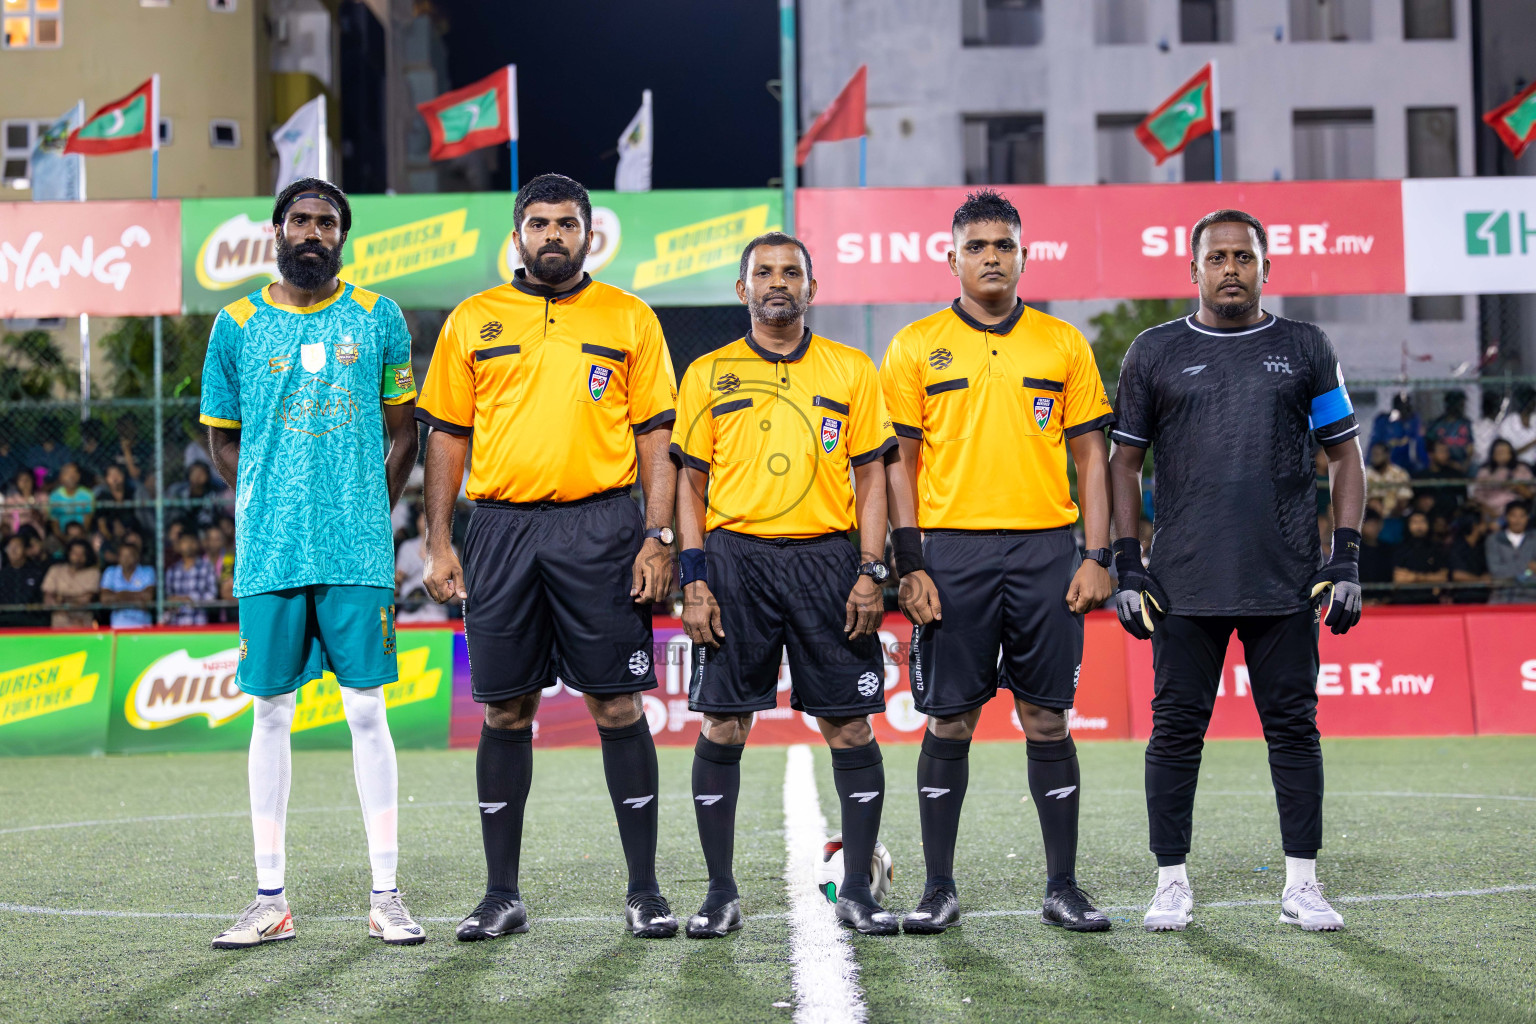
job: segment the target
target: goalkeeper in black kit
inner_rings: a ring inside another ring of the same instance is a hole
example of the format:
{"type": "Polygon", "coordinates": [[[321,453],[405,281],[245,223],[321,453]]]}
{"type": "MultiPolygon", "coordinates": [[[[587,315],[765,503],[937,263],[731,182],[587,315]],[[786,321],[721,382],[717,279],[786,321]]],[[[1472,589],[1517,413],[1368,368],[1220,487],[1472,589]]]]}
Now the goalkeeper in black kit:
{"type": "Polygon", "coordinates": [[[1201,754],[1231,634],[1242,642],[1267,745],[1286,862],[1280,921],[1311,931],[1337,931],[1344,922],[1322,895],[1315,864],[1322,837],[1323,763],[1316,719],[1319,621],[1340,635],[1359,622],[1361,603],[1358,566],[1365,486],[1358,425],[1331,342],[1318,327],[1263,311],[1259,300],[1270,269],[1266,233],[1259,220],[1238,210],[1209,213],[1191,229],[1191,276],[1201,295],[1197,313],[1143,332],[1128,350],[1120,375],[1110,464],[1118,590],[1114,601],[1122,625],[1135,637],[1152,640],[1154,662],[1153,730],[1146,752],[1145,778],[1152,853],[1157,857],[1159,880],[1143,924],[1148,931],[1184,930],[1195,905],[1186,869],[1201,754]],[[1313,459],[1317,445],[1327,454],[1334,523],[1331,557],[1323,559],[1316,523],[1313,459]],[[1147,448],[1153,449],[1156,482],[1154,539],[1146,566],[1137,537],[1142,469],[1147,448]]]}

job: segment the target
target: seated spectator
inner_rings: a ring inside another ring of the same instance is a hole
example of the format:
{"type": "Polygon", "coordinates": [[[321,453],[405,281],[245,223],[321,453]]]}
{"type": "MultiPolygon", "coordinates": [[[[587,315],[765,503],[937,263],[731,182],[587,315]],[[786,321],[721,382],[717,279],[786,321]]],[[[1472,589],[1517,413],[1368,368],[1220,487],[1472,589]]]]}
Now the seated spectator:
{"type": "Polygon", "coordinates": [[[1493,593],[1490,603],[1536,603],[1536,535],[1529,531],[1529,507],[1522,502],[1512,502],[1505,508],[1505,527],[1489,535],[1485,543],[1488,568],[1493,579],[1506,585],[1493,593]]]}
{"type": "Polygon", "coordinates": [[[401,542],[396,555],[397,621],[443,621],[449,618],[449,607],[435,601],[427,594],[424,582],[424,550],[425,514],[418,511],[415,520],[416,534],[401,542]]]}
{"type": "Polygon", "coordinates": [[[166,499],[184,503],[178,510],[178,515],[184,514],[190,519],[195,521],[198,529],[216,525],[221,511],[215,504],[216,492],[208,465],[195,461],[187,470],[187,480],[171,484],[166,491],[166,499]]]}
{"type": "MultiPolygon", "coordinates": [[[[1394,554],[1394,582],[1398,584],[1444,582],[1449,578],[1444,556],[1432,539],[1430,519],[1421,511],[1415,511],[1408,517],[1406,537],[1394,554]]],[[[1393,604],[1418,604],[1433,603],[1437,600],[1438,590],[1431,588],[1398,588],[1391,599],[1393,604]]]]}
{"type": "Polygon", "coordinates": [[[1512,444],[1517,461],[1536,464],[1536,390],[1529,385],[1521,384],[1514,389],[1511,414],[1506,417],[1501,426],[1501,435],[1512,444]]]}
{"type": "Polygon", "coordinates": [[[50,514],[57,533],[62,534],[64,527],[72,522],[80,522],[89,529],[94,512],[95,500],[91,491],[83,486],[78,465],[72,461],[64,464],[59,473],[58,485],[51,493],[49,499],[50,514]]]}
{"type": "MultiPolygon", "coordinates": [[[[222,527],[214,526],[203,530],[201,536],[204,555],[219,573],[219,600],[229,601],[233,600],[235,554],[222,527]]],[[[219,618],[224,620],[222,613],[219,618]]]]}
{"type": "MultiPolygon", "coordinates": [[[[1394,556],[1394,547],[1381,541],[1383,519],[1374,509],[1368,509],[1364,516],[1359,567],[1360,583],[1385,584],[1393,582],[1394,556]]],[[[1365,600],[1381,601],[1386,595],[1385,591],[1366,591],[1365,600]]]]}
{"type": "Polygon", "coordinates": [[[17,474],[25,465],[20,453],[11,440],[16,434],[14,420],[8,413],[0,417],[0,486],[9,489],[17,474]]]}
{"type": "Polygon", "coordinates": [[[141,628],[154,624],[150,609],[155,599],[155,569],[142,565],[142,542],[130,535],[117,549],[117,564],[109,567],[101,574],[101,603],[114,606],[111,616],[111,627],[116,628],[141,628]]]}
{"type": "Polygon", "coordinates": [[[81,448],[76,461],[80,468],[85,484],[90,487],[97,487],[103,483],[107,467],[113,464],[113,453],[101,444],[102,423],[93,417],[80,425],[81,448]]]}
{"type": "Polygon", "coordinates": [[[1536,476],[1526,464],[1516,461],[1513,445],[1507,439],[1497,438],[1491,444],[1488,459],[1476,474],[1477,485],[1472,489],[1473,496],[1483,507],[1492,520],[1501,519],[1506,506],[1516,500],[1529,502],[1536,492],[1532,485],[1520,486],[1520,481],[1536,481],[1536,476]]]}
{"type": "Polygon", "coordinates": [[[35,475],[30,469],[23,467],[17,471],[3,501],[3,525],[6,532],[13,534],[28,526],[38,531],[46,530],[46,512],[49,499],[38,489],[35,475]]]}
{"type": "MultiPolygon", "coordinates": [[[[1456,520],[1451,526],[1452,538],[1447,560],[1451,581],[1461,583],[1488,582],[1490,578],[1484,543],[1488,529],[1483,517],[1477,510],[1456,520]]],[[[1489,601],[1489,590],[1478,587],[1458,587],[1450,590],[1452,604],[1483,604],[1489,601]]]]}
{"type": "Polygon", "coordinates": [[[1503,397],[1490,389],[1484,389],[1481,396],[1481,414],[1473,423],[1473,447],[1475,464],[1480,466],[1488,462],[1493,442],[1501,436],[1501,428],[1506,412],[1506,405],[1503,397]]]}
{"type": "Polygon", "coordinates": [[[1394,396],[1391,409],[1378,414],[1374,419],[1371,436],[1371,444],[1386,444],[1391,462],[1411,472],[1424,467],[1427,462],[1423,429],[1420,418],[1413,410],[1410,396],[1404,392],[1394,396]]]}
{"type": "Polygon", "coordinates": [[[1410,479],[1408,472],[1391,461],[1389,450],[1384,443],[1375,443],[1370,446],[1368,463],[1365,469],[1368,501],[1376,504],[1383,519],[1393,517],[1406,507],[1413,493],[1407,485],[1410,479]]]}
{"type": "MultiPolygon", "coordinates": [[[[81,537],[69,541],[65,561],[49,568],[42,582],[42,592],[45,603],[83,608],[97,602],[102,574],[95,564],[95,555],[90,543],[81,537]]],[[[52,611],[52,629],[91,629],[96,627],[96,612],[87,610],[59,610],[52,611]]]]}
{"type": "MultiPolygon", "coordinates": [[[[0,606],[40,605],[42,601],[41,585],[47,568],[46,563],[27,557],[28,538],[22,534],[14,534],[6,540],[3,556],[0,560],[0,606]]],[[[48,625],[48,615],[38,610],[18,608],[0,611],[0,627],[39,627],[48,625]]]]}
{"type": "Polygon", "coordinates": [[[175,602],[178,607],[167,612],[166,622],[179,625],[203,625],[208,623],[207,610],[197,605],[218,599],[219,570],[203,555],[201,542],[195,530],[187,528],[178,539],[178,558],[165,569],[166,604],[175,602]]]}
{"type": "Polygon", "coordinates": [[[59,473],[65,463],[73,460],[74,454],[59,441],[63,436],[63,429],[57,418],[52,416],[44,416],[39,423],[37,431],[38,442],[26,453],[25,464],[35,471],[42,470],[44,476],[51,477],[59,473]]]}
{"type": "Polygon", "coordinates": [[[1472,425],[1465,415],[1466,394],[1458,388],[1444,393],[1444,412],[1430,423],[1426,431],[1426,441],[1431,446],[1438,442],[1446,444],[1450,450],[1449,461],[1463,476],[1470,475],[1472,467],[1472,425]]]}
{"type": "Polygon", "coordinates": [[[1414,488],[1415,508],[1423,509],[1429,513],[1431,518],[1442,517],[1450,520],[1467,496],[1466,486],[1458,483],[1466,478],[1466,472],[1452,463],[1450,446],[1444,442],[1435,442],[1430,446],[1429,461],[1427,467],[1412,475],[1415,480],[1424,482],[1428,485],[1414,488]],[[1432,500],[1427,509],[1421,499],[1426,496],[1432,500]]]}
{"type": "Polygon", "coordinates": [[[153,472],[154,464],[153,447],[147,440],[140,440],[140,431],[138,419],[133,413],[125,413],[118,418],[115,425],[118,441],[113,460],[123,467],[130,480],[141,481],[145,475],[153,472]]]}
{"type": "Polygon", "coordinates": [[[134,501],[135,490],[122,466],[114,463],[107,466],[104,470],[103,482],[96,492],[96,507],[95,522],[98,530],[104,533],[112,533],[112,523],[120,520],[124,529],[142,526],[137,510],[128,504],[134,501]]]}

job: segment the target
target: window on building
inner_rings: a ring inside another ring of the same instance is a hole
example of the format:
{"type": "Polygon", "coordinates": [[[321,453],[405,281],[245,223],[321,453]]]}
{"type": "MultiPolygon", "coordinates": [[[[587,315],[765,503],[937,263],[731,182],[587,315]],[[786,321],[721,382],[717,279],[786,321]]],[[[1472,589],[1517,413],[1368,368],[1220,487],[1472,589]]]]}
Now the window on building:
{"type": "Polygon", "coordinates": [[[1290,0],[1290,25],[1291,39],[1297,42],[1320,41],[1345,42],[1367,41],[1371,39],[1371,0],[1290,0]]]}
{"type": "Polygon", "coordinates": [[[1094,28],[1096,45],[1144,44],[1147,40],[1146,23],[1146,0],[1094,0],[1094,28]]]}
{"type": "Polygon", "coordinates": [[[240,148],[240,135],[238,122],[226,119],[215,119],[210,122],[210,146],[214,148],[229,149],[240,148]]]}
{"type": "Polygon", "coordinates": [[[1230,43],[1233,38],[1233,0],[1180,0],[1180,41],[1185,44],[1204,43],[1230,43]]]}
{"type": "Polygon", "coordinates": [[[1456,177],[1459,173],[1456,108],[1452,107],[1434,107],[1430,108],[1408,108],[1407,113],[1408,177],[1456,177]]]}
{"type": "Polygon", "coordinates": [[[1338,110],[1293,110],[1294,177],[1299,180],[1360,179],[1375,177],[1375,146],[1373,112],[1368,109],[1342,109],[1338,110]]]}
{"type": "Polygon", "coordinates": [[[237,0],[208,0],[208,5],[211,10],[217,12],[234,12],[237,8],[237,0]]]}
{"type": "Polygon", "coordinates": [[[963,43],[967,46],[1039,46],[1043,36],[1042,0],[962,0],[963,43]]]}
{"type": "Polygon", "coordinates": [[[1404,38],[1408,40],[1455,39],[1453,0],[1403,0],[1404,38]]]}
{"type": "Polygon", "coordinates": [[[967,184],[1004,184],[1008,183],[1041,184],[1045,183],[1044,118],[1040,113],[1002,116],[967,116],[964,123],[965,176],[967,184]]]}
{"type": "Polygon", "coordinates": [[[174,127],[171,118],[160,118],[158,122],[158,142],[161,147],[170,145],[174,140],[174,127]]]}
{"type": "MultiPolygon", "coordinates": [[[[1183,151],[1183,181],[1215,181],[1214,166],[1215,140],[1213,134],[1209,133],[1191,141],[1183,151]]],[[[1238,180],[1235,158],[1234,114],[1230,111],[1223,111],[1221,125],[1222,176],[1224,181],[1238,180]]]]}
{"type": "Polygon", "coordinates": [[[1410,312],[1411,320],[1417,322],[1452,321],[1459,322],[1465,319],[1463,295],[1438,295],[1436,296],[1414,296],[1410,298],[1410,312]]]}
{"type": "Polygon", "coordinates": [[[1100,184],[1113,183],[1138,183],[1152,181],[1155,168],[1153,157],[1135,136],[1135,128],[1145,118],[1146,114],[1100,114],[1097,118],[1096,144],[1097,156],[1097,179],[1100,184]]]}
{"type": "Polygon", "coordinates": [[[17,188],[29,188],[30,160],[38,139],[51,123],[47,120],[17,119],[0,122],[0,178],[5,186],[17,188]]]}
{"type": "Polygon", "coordinates": [[[5,49],[44,48],[58,48],[62,42],[62,0],[0,0],[0,18],[3,22],[3,40],[5,49]]]}
{"type": "Polygon", "coordinates": [[[1311,323],[1335,324],[1340,323],[1365,323],[1371,320],[1372,307],[1371,296],[1359,295],[1324,295],[1320,296],[1287,296],[1282,299],[1283,316],[1311,323]]]}

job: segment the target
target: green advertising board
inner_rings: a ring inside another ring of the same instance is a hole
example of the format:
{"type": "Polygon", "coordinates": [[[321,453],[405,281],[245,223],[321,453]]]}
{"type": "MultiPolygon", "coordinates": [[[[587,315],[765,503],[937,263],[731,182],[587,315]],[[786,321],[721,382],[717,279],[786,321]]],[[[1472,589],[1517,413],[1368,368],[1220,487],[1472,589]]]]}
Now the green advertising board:
{"type": "MultiPolygon", "coordinates": [[[[252,725],[252,698],[241,692],[236,682],[240,643],[235,631],[119,633],[107,731],[107,750],[112,753],[236,750],[248,747],[252,725]]],[[[397,632],[399,680],[384,687],[391,733],[398,748],[446,747],[452,696],[452,631],[437,629],[402,629],[397,632]]],[[[302,685],[297,698],[292,744],[299,749],[345,749],[351,745],[338,685],[331,675],[302,685]]]]}
{"type": "Polygon", "coordinates": [[[99,754],[105,751],[112,676],[113,638],[111,633],[59,633],[9,634],[0,636],[0,756],[99,754]]]}
{"type": "MultiPolygon", "coordinates": [[[[734,285],[740,253],[748,240],[782,224],[781,192],[769,189],[591,193],[593,244],[585,265],[594,277],[636,294],[653,306],[736,304],[734,285]]],[[[450,193],[400,196],[352,196],[352,227],[344,252],[343,278],[390,297],[407,309],[448,309],[475,293],[507,282],[520,262],[512,236],[514,197],[509,193],[450,193]]],[[[276,278],[270,198],[184,199],[181,204],[183,255],[183,307],[188,313],[212,313],[276,278]]]]}

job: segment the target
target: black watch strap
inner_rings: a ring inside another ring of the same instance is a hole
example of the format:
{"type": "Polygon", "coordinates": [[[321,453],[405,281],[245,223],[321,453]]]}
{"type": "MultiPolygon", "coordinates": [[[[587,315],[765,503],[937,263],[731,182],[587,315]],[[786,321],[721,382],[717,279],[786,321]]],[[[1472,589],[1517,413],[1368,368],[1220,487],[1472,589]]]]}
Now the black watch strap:
{"type": "Polygon", "coordinates": [[[1103,567],[1107,569],[1113,563],[1113,553],[1111,549],[1107,548],[1100,548],[1086,550],[1084,554],[1085,559],[1096,562],[1103,567]]]}
{"type": "Polygon", "coordinates": [[[875,560],[861,564],[858,568],[858,575],[870,576],[875,582],[882,584],[888,580],[891,574],[888,566],[883,561],[875,560]]]}

